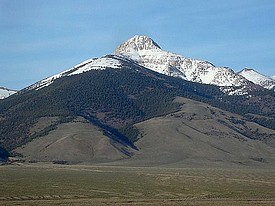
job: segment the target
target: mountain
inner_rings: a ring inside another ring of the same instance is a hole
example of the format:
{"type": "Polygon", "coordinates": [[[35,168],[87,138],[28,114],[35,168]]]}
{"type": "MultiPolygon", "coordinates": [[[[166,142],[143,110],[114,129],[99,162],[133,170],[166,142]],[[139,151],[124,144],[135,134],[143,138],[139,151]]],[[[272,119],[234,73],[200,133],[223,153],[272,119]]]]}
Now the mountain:
{"type": "Polygon", "coordinates": [[[81,162],[100,163],[113,162],[113,163],[146,165],[154,160],[157,165],[164,164],[181,163],[186,158],[195,164],[196,159],[198,164],[208,158],[209,165],[218,161],[221,153],[228,157],[221,162],[225,165],[237,164],[265,164],[272,165],[274,141],[274,130],[261,126],[255,122],[272,127],[275,118],[274,111],[275,104],[274,97],[268,90],[251,93],[252,99],[242,96],[229,96],[220,91],[220,87],[191,82],[161,74],[148,69],[128,59],[114,55],[110,55],[92,60],[64,72],[58,78],[43,80],[46,84],[39,82],[15,95],[1,101],[0,106],[0,144],[13,155],[29,161],[47,161],[59,163],[77,163],[81,162]],[[197,144],[201,155],[196,157],[194,149],[197,144]],[[202,155],[208,151],[214,150],[215,156],[202,155]],[[192,145],[193,150],[185,150],[185,145],[192,145]],[[227,112],[221,109],[229,110],[242,115],[242,116],[227,112]],[[233,154],[242,150],[247,155],[233,154]],[[156,132],[157,128],[161,129],[161,134],[156,132]],[[248,149],[252,147],[258,148],[257,154],[255,149],[248,149]],[[115,63],[105,65],[106,61],[115,63]],[[155,158],[158,154],[162,161],[155,158]],[[179,159],[184,152],[183,160],[179,159]],[[260,97],[262,101],[254,101],[260,97]],[[207,129],[201,126],[207,124],[207,129]],[[221,140],[226,137],[226,143],[221,140]],[[101,62],[100,66],[94,62],[101,62]],[[153,156],[149,153],[150,147],[153,156]],[[174,125],[171,129],[169,125],[174,125]],[[205,141],[210,141],[207,145],[205,141]]]}
{"type": "Polygon", "coordinates": [[[267,89],[275,90],[275,80],[270,77],[265,76],[261,74],[253,69],[246,68],[244,69],[238,73],[240,75],[247,79],[255,84],[259,85],[267,89]]]}
{"type": "Polygon", "coordinates": [[[270,77],[273,78],[271,79],[275,80],[275,75],[274,75],[270,77]]]}
{"type": "Polygon", "coordinates": [[[111,55],[113,58],[106,57],[102,58],[93,58],[85,61],[63,72],[45,79],[34,84],[27,88],[29,90],[36,89],[40,89],[49,85],[58,78],[66,76],[70,76],[89,71],[92,69],[103,69],[107,67],[114,67],[118,68],[121,66],[118,60],[122,59],[135,62],[140,65],[162,74],[175,77],[178,77],[185,80],[200,83],[220,86],[221,91],[230,95],[248,95],[253,90],[260,90],[253,83],[237,73],[236,73],[231,69],[227,67],[217,67],[207,61],[203,61],[189,58],[162,50],[159,45],[150,38],[145,36],[134,36],[134,37],[121,44],[115,51],[115,55],[111,55]]]}
{"type": "Polygon", "coordinates": [[[55,80],[61,77],[73,75],[88,71],[91,69],[103,69],[109,66],[118,68],[120,66],[118,60],[127,58],[127,59],[152,70],[165,75],[176,77],[189,81],[220,86],[222,91],[231,95],[243,95],[248,94],[251,89],[255,89],[253,84],[241,75],[236,74],[233,70],[226,67],[216,67],[211,63],[204,61],[187,58],[183,56],[162,50],[159,45],[150,38],[145,36],[134,36],[134,37],[123,43],[115,50],[115,59],[111,59],[107,57],[103,58],[93,58],[85,61],[59,74],[49,77],[30,86],[26,89],[39,89],[49,85],[55,80]]]}
{"type": "MultiPolygon", "coordinates": [[[[159,73],[145,67],[139,62],[123,55],[109,55],[87,60],[63,72],[40,81],[7,98],[0,101],[0,148],[13,156],[32,162],[39,161],[45,161],[57,163],[78,163],[83,162],[134,165],[181,165],[198,166],[207,165],[240,166],[275,167],[275,145],[275,93],[249,82],[255,88],[248,91],[247,95],[229,95],[223,92],[219,86],[194,82],[159,73]]],[[[160,48],[155,42],[145,41],[137,45],[137,49],[160,48]]],[[[229,86],[236,90],[243,86],[229,86]]]]}
{"type": "Polygon", "coordinates": [[[182,78],[182,79],[195,82],[220,86],[242,86],[242,87],[250,85],[249,81],[240,75],[236,74],[233,70],[227,67],[217,67],[211,63],[207,61],[203,61],[189,58],[170,52],[162,50],[158,44],[154,42],[151,38],[144,36],[134,36],[134,37],[121,44],[115,51],[115,55],[122,55],[135,61],[139,64],[154,71],[170,76],[182,78]]]}
{"type": "Polygon", "coordinates": [[[9,89],[2,87],[0,87],[0,99],[3,99],[9,97],[11,95],[16,93],[17,91],[9,89]]]}

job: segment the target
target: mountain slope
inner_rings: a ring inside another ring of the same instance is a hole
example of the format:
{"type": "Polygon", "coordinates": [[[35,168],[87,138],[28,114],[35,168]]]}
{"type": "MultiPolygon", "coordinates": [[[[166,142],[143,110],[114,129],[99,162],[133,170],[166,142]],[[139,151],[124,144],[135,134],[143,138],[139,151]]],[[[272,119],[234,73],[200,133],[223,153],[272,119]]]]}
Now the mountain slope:
{"type": "Polygon", "coordinates": [[[163,116],[157,117],[135,124],[140,133],[140,137],[136,143],[138,150],[128,149],[128,153],[122,153],[121,150],[114,146],[102,132],[83,119],[78,119],[73,122],[61,124],[58,128],[47,135],[36,139],[15,150],[24,156],[26,160],[33,161],[47,161],[75,163],[80,162],[106,163],[118,165],[151,166],[195,167],[275,167],[275,130],[271,130],[249,121],[244,117],[224,111],[207,104],[180,97],[177,97],[174,101],[181,104],[180,110],[163,116]]]}
{"type": "Polygon", "coordinates": [[[252,69],[246,68],[244,69],[238,73],[240,75],[244,77],[255,84],[257,84],[267,89],[274,90],[275,90],[275,80],[274,80],[270,77],[265,76],[252,69]]]}
{"type": "Polygon", "coordinates": [[[136,124],[136,126],[141,132],[143,136],[136,144],[140,149],[131,159],[115,163],[118,164],[156,166],[163,165],[175,167],[207,167],[211,166],[218,167],[257,166],[262,167],[269,166],[273,167],[275,162],[275,130],[271,130],[249,121],[241,116],[221,110],[203,103],[184,98],[177,98],[177,102],[183,103],[180,111],[164,116],[155,118],[136,124]],[[261,135],[262,141],[256,140],[261,135]]]}
{"type": "Polygon", "coordinates": [[[251,84],[245,79],[241,76],[237,74],[232,70],[226,67],[217,67],[210,63],[206,61],[204,61],[187,58],[183,56],[162,50],[151,38],[144,36],[134,36],[134,37],[121,44],[115,51],[115,54],[124,56],[134,60],[141,65],[160,73],[167,75],[181,78],[185,80],[201,83],[210,84],[221,86],[247,86],[251,84]]]}
{"type": "Polygon", "coordinates": [[[77,118],[70,122],[61,124],[54,130],[42,137],[37,138],[21,147],[15,148],[16,153],[23,155],[25,160],[32,161],[43,161],[71,163],[86,162],[106,162],[128,158],[131,156],[134,150],[115,141],[110,140],[108,136],[104,135],[103,131],[82,118],[77,118]]]}
{"type": "Polygon", "coordinates": [[[9,97],[11,95],[16,93],[16,91],[15,90],[11,90],[3,87],[0,87],[0,99],[3,99],[9,97]]]}

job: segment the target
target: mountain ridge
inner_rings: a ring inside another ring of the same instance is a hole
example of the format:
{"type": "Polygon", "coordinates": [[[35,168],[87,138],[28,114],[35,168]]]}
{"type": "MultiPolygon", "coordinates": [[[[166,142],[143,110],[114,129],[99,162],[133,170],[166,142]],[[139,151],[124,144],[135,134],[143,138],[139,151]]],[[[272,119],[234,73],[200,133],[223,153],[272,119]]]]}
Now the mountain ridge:
{"type": "Polygon", "coordinates": [[[3,99],[8,97],[16,93],[18,91],[10,89],[4,87],[0,87],[0,99],[3,99]]]}
{"type": "Polygon", "coordinates": [[[275,80],[270,77],[266,76],[261,74],[255,70],[250,68],[245,68],[239,72],[237,73],[240,75],[244,77],[255,84],[259,85],[265,88],[270,90],[274,90],[275,92],[275,80]]]}
{"type": "Polygon", "coordinates": [[[145,44],[146,45],[150,45],[154,42],[151,38],[144,36],[134,36],[117,47],[115,54],[124,56],[131,59],[148,68],[160,73],[167,75],[181,78],[185,80],[201,83],[217,85],[218,86],[249,86],[250,82],[243,77],[234,72],[233,70],[227,67],[217,67],[213,64],[207,61],[198,60],[189,58],[170,52],[165,51],[160,48],[160,46],[146,46],[142,47],[137,45],[145,44]]]}

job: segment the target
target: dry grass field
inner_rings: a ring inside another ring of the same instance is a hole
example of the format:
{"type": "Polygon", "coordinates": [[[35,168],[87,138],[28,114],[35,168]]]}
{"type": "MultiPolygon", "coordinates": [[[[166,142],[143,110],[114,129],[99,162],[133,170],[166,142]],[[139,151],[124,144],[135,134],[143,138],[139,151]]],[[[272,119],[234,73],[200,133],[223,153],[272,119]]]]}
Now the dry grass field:
{"type": "Polygon", "coordinates": [[[104,166],[74,165],[58,165],[37,163],[35,164],[10,165],[0,166],[0,178],[1,182],[0,191],[0,205],[6,206],[19,205],[54,205],[65,206],[74,205],[78,206],[99,205],[180,205],[241,205],[257,205],[268,206],[275,205],[275,170],[243,169],[202,169],[180,168],[164,168],[126,167],[104,166]]]}

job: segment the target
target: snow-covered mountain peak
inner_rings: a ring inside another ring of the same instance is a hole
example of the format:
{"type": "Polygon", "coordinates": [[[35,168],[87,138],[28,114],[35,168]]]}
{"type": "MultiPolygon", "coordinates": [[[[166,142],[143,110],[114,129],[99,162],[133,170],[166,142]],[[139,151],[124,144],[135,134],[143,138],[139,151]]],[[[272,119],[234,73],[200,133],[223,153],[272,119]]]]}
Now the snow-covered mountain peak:
{"type": "Polygon", "coordinates": [[[11,95],[15,94],[17,91],[9,89],[2,87],[0,87],[0,99],[3,99],[9,97],[11,95]]]}
{"type": "Polygon", "coordinates": [[[161,49],[159,45],[150,38],[146,36],[144,36],[136,35],[120,45],[116,50],[115,53],[118,54],[124,53],[127,52],[137,52],[143,50],[159,50],[161,49]]]}
{"type": "Polygon", "coordinates": [[[207,61],[203,61],[189,58],[170,52],[162,50],[153,40],[148,37],[144,36],[134,36],[122,44],[115,50],[115,54],[122,55],[135,61],[139,64],[154,71],[170,76],[178,77],[186,80],[200,83],[211,84],[221,86],[241,86],[249,84],[249,81],[237,74],[231,69],[226,67],[217,67],[207,61]]]}
{"type": "Polygon", "coordinates": [[[246,67],[239,72],[239,73],[244,72],[248,72],[259,73],[257,71],[251,68],[248,68],[246,67]]]}
{"type": "Polygon", "coordinates": [[[261,74],[255,70],[250,68],[245,68],[238,73],[238,74],[242,76],[248,80],[267,89],[274,89],[275,91],[275,80],[270,77],[264,76],[266,75],[261,74]]]}

